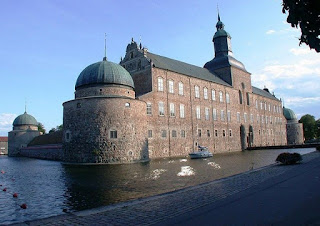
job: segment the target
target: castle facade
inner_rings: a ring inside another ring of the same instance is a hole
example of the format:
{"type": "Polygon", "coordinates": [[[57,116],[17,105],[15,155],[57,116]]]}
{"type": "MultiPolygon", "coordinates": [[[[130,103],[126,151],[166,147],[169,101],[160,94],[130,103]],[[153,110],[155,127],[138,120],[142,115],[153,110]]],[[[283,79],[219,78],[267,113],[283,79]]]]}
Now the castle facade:
{"type": "Polygon", "coordinates": [[[63,144],[66,161],[77,162],[94,162],[109,163],[142,161],[151,158],[179,156],[184,156],[196,149],[198,145],[207,146],[213,153],[241,151],[248,147],[282,145],[287,145],[286,119],[283,114],[282,102],[266,89],[260,89],[251,85],[251,75],[242,63],[233,57],[231,46],[231,36],[224,30],[224,25],[219,18],[216,26],[217,30],[213,37],[215,57],[206,63],[203,68],[151,53],[133,40],[128,44],[125,57],[121,60],[120,65],[104,60],[91,65],[84,69],[79,76],[76,83],[75,99],[64,103],[64,129],[63,144]]]}

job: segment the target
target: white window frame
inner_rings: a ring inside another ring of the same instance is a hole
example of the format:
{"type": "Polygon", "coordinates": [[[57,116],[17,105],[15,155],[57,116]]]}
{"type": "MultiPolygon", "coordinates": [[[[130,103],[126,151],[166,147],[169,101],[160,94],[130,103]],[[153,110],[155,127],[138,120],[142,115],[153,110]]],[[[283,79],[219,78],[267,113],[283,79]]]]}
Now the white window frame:
{"type": "Polygon", "coordinates": [[[171,117],[175,117],[175,107],[174,103],[170,103],[169,105],[170,109],[170,115],[171,117]]]}
{"type": "Polygon", "coordinates": [[[205,120],[209,120],[210,119],[209,116],[209,111],[210,109],[206,107],[205,110],[205,120]]]}
{"type": "Polygon", "coordinates": [[[222,104],[223,100],[223,92],[221,91],[219,91],[219,102],[221,102],[222,104]]]}
{"type": "Polygon", "coordinates": [[[205,86],[203,90],[204,94],[204,99],[206,99],[207,101],[208,97],[208,90],[205,86]]]}
{"type": "Polygon", "coordinates": [[[220,117],[221,121],[225,121],[224,112],[224,110],[221,110],[220,113],[220,117]]]}
{"type": "Polygon", "coordinates": [[[185,105],[184,104],[180,104],[180,118],[185,118],[185,105]]]}
{"type": "Polygon", "coordinates": [[[230,122],[231,120],[231,111],[229,109],[227,112],[227,121],[230,122]]]}
{"type": "Polygon", "coordinates": [[[201,119],[201,111],[200,106],[197,106],[196,109],[196,117],[197,119],[201,119]]]}
{"type": "Polygon", "coordinates": [[[229,104],[230,102],[230,97],[229,93],[226,93],[226,103],[229,104]]]}
{"type": "Polygon", "coordinates": [[[169,93],[174,93],[174,81],[173,80],[169,80],[168,83],[169,93]]]}
{"type": "Polygon", "coordinates": [[[163,92],[164,90],[163,78],[162,77],[158,77],[158,91],[163,92]]]}
{"type": "Polygon", "coordinates": [[[147,115],[152,115],[152,104],[149,102],[147,102],[147,115]]]}
{"type": "Polygon", "coordinates": [[[184,95],[184,86],[182,82],[179,82],[178,86],[179,92],[178,90],[179,95],[184,95]]]}
{"type": "Polygon", "coordinates": [[[195,85],[194,89],[195,87],[195,96],[196,98],[200,98],[200,87],[196,85],[195,85]]]}
{"type": "Polygon", "coordinates": [[[213,117],[212,115],[214,121],[218,120],[217,119],[217,110],[214,108],[213,107],[212,113],[213,117]]]}
{"type": "Polygon", "coordinates": [[[159,111],[159,115],[162,116],[166,115],[164,113],[164,102],[161,102],[161,100],[158,104],[159,111]]]}
{"type": "Polygon", "coordinates": [[[212,89],[211,92],[211,97],[214,102],[216,99],[216,94],[215,89],[212,89]]]}

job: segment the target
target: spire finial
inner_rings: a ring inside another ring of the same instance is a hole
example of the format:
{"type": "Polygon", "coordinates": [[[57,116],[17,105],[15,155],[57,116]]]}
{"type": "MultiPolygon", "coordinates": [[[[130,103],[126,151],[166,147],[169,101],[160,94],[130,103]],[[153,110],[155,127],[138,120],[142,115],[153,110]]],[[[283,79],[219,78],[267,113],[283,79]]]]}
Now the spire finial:
{"type": "Polygon", "coordinates": [[[141,35],[140,36],[140,42],[139,47],[141,51],[142,48],[141,35]]]}
{"type": "Polygon", "coordinates": [[[25,113],[27,113],[27,102],[25,97],[25,113]]]}
{"type": "Polygon", "coordinates": [[[217,2],[217,7],[218,17],[218,21],[220,21],[219,8],[218,4],[217,2]]]}
{"type": "Polygon", "coordinates": [[[106,41],[107,36],[105,32],[105,41],[104,39],[105,43],[105,48],[103,61],[107,61],[107,54],[106,41]]]}

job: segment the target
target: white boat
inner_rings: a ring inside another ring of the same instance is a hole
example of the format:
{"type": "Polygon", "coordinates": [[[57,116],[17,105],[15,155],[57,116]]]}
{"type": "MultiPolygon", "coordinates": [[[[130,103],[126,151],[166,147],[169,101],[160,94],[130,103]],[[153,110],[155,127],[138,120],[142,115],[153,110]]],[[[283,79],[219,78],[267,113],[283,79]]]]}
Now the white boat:
{"type": "Polygon", "coordinates": [[[209,152],[207,147],[202,146],[198,146],[198,151],[196,152],[189,153],[190,158],[192,159],[205,158],[211,157],[214,155],[210,152],[209,152]]]}

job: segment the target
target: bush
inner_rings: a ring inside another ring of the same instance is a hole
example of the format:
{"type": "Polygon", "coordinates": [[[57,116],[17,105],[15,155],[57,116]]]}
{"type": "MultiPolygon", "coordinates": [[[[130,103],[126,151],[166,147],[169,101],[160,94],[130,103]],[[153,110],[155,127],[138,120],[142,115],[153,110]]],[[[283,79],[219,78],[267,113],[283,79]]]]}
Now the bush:
{"type": "Polygon", "coordinates": [[[276,162],[282,162],[280,163],[288,165],[290,164],[294,164],[302,160],[302,156],[298,153],[289,153],[285,152],[287,153],[282,153],[277,157],[276,162]]]}

